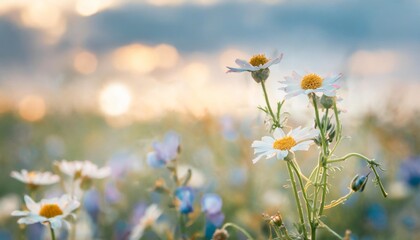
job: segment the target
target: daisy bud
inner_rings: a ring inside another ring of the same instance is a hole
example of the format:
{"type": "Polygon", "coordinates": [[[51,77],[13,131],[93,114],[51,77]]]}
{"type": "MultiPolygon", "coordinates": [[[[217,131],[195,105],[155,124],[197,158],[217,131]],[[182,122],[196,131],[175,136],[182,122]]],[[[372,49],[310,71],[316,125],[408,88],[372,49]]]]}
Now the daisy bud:
{"type": "Polygon", "coordinates": [[[269,77],[270,71],[268,68],[264,68],[266,69],[263,69],[256,71],[251,72],[251,75],[256,82],[259,83],[266,80],[269,77]]]}
{"type": "Polygon", "coordinates": [[[224,229],[216,229],[216,231],[214,232],[212,240],[225,240],[229,238],[229,236],[228,232],[224,229]]]}
{"type": "Polygon", "coordinates": [[[364,176],[360,176],[356,175],[352,181],[351,184],[351,189],[355,192],[360,191],[362,193],[366,185],[368,179],[368,175],[371,173],[368,174],[364,176]]]}
{"type": "Polygon", "coordinates": [[[320,100],[320,102],[324,108],[328,109],[332,107],[333,106],[335,101],[335,97],[329,97],[324,94],[324,96],[323,94],[320,100]]]}
{"type": "Polygon", "coordinates": [[[282,226],[283,222],[282,219],[282,215],[281,217],[280,213],[278,213],[270,217],[270,219],[269,223],[273,225],[278,227],[282,226]]]}

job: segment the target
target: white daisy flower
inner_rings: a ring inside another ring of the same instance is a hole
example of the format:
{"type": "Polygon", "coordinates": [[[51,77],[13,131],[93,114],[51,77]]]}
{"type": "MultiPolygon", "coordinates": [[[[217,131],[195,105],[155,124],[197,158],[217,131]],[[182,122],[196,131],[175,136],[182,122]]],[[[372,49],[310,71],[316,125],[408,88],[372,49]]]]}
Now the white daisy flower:
{"type": "Polygon", "coordinates": [[[89,161],[69,161],[63,160],[59,162],[56,162],[56,165],[62,173],[66,174],[71,177],[77,179],[81,178],[94,179],[101,179],[109,176],[111,172],[109,167],[107,166],[102,168],[98,168],[98,166],[89,161]]]}
{"type": "Polygon", "coordinates": [[[247,71],[249,72],[253,72],[269,68],[271,65],[276,64],[280,62],[282,58],[282,54],[279,56],[275,58],[270,60],[263,54],[257,54],[259,55],[254,55],[249,61],[238,59],[237,58],[235,62],[239,67],[240,68],[227,67],[229,70],[226,72],[243,72],[247,71]]]}
{"type": "Polygon", "coordinates": [[[254,164],[260,160],[264,155],[268,159],[276,156],[280,160],[285,159],[289,153],[294,151],[303,150],[307,151],[312,143],[314,138],[320,133],[317,129],[305,128],[298,127],[290,131],[287,136],[280,127],[276,129],[273,134],[274,138],[270,136],[264,136],[261,141],[255,141],[251,144],[254,149],[254,153],[258,156],[252,160],[254,164]]]}
{"type": "Polygon", "coordinates": [[[129,237],[129,240],[136,240],[140,239],[143,235],[144,231],[147,227],[152,226],[161,215],[162,214],[162,210],[160,210],[156,204],[151,204],[146,210],[144,215],[140,220],[138,223],[132,230],[129,237]]]}
{"type": "Polygon", "coordinates": [[[340,88],[340,85],[336,82],[341,78],[341,74],[330,76],[324,78],[314,73],[310,73],[302,76],[295,72],[292,72],[292,76],[286,77],[284,81],[278,81],[281,83],[286,85],[285,87],[281,87],[280,90],[284,90],[286,93],[285,99],[290,98],[301,94],[318,93],[322,93],[330,97],[336,96],[336,90],[340,88]]]}
{"type": "Polygon", "coordinates": [[[38,203],[34,202],[27,194],[24,198],[27,210],[29,211],[13,211],[11,215],[21,217],[18,221],[19,224],[27,224],[42,223],[44,224],[49,223],[52,228],[55,229],[61,228],[63,223],[69,225],[65,218],[73,212],[76,209],[81,205],[77,200],[73,199],[68,195],[64,195],[59,198],[43,199],[38,203]]]}
{"type": "Polygon", "coordinates": [[[22,182],[27,184],[28,186],[36,188],[37,187],[41,185],[48,185],[56,183],[60,180],[59,176],[49,172],[28,171],[24,169],[19,172],[15,171],[11,172],[10,176],[22,182]]]}

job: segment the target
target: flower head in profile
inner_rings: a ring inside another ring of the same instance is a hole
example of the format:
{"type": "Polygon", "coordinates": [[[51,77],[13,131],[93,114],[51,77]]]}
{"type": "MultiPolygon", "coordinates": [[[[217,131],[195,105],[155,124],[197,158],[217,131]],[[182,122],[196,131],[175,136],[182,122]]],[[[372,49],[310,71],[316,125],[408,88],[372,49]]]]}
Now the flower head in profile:
{"type": "Polygon", "coordinates": [[[272,59],[268,59],[264,54],[257,54],[259,55],[254,55],[249,61],[238,59],[237,58],[235,62],[239,67],[236,68],[232,67],[227,67],[228,69],[227,73],[234,72],[251,72],[252,76],[257,83],[264,81],[268,78],[269,74],[270,74],[269,67],[280,62],[282,58],[282,54],[279,55],[279,56],[272,59]]]}
{"type": "Polygon", "coordinates": [[[310,73],[302,76],[293,71],[292,76],[285,77],[285,81],[278,81],[286,86],[280,88],[280,90],[284,90],[286,93],[285,99],[290,98],[301,94],[318,93],[322,93],[329,97],[333,97],[336,96],[336,90],[340,88],[338,81],[341,77],[341,74],[326,77],[322,77],[314,73],[310,73]]]}
{"type": "Polygon", "coordinates": [[[181,213],[186,214],[193,212],[193,205],[195,197],[192,187],[182,186],[182,187],[178,187],[175,191],[175,196],[177,201],[176,204],[178,209],[181,213]]]}
{"type": "Polygon", "coordinates": [[[180,150],[180,139],[179,135],[174,132],[170,132],[165,135],[163,142],[155,142],[153,143],[153,147],[154,151],[149,153],[147,157],[147,161],[150,166],[156,168],[160,168],[165,166],[172,161],[175,160],[180,150]]]}
{"type": "Polygon", "coordinates": [[[254,149],[254,154],[258,155],[252,160],[254,164],[260,160],[264,156],[268,159],[276,156],[277,159],[282,160],[286,158],[289,154],[291,152],[302,150],[307,151],[312,143],[313,145],[313,139],[318,136],[319,132],[317,129],[305,128],[297,127],[289,132],[287,136],[281,128],[277,128],[273,133],[273,137],[269,136],[264,136],[261,141],[255,141],[251,144],[254,149]]]}
{"type": "Polygon", "coordinates": [[[24,169],[19,172],[15,171],[12,171],[10,175],[14,178],[26,184],[30,187],[32,188],[36,188],[42,185],[50,185],[58,182],[60,178],[59,177],[59,176],[49,172],[28,171],[24,169]]]}
{"type": "Polygon", "coordinates": [[[145,229],[148,227],[152,226],[162,214],[162,212],[156,204],[151,204],[145,211],[144,215],[140,218],[138,222],[132,230],[129,237],[129,240],[136,240],[140,239],[143,235],[145,229]]]}
{"type": "Polygon", "coordinates": [[[59,198],[42,199],[39,203],[33,202],[35,201],[28,196],[24,196],[27,211],[13,211],[11,216],[16,216],[21,217],[18,221],[19,224],[28,224],[26,225],[37,223],[49,223],[52,228],[56,229],[61,228],[62,224],[64,223],[68,224],[65,219],[69,215],[76,209],[79,207],[80,203],[76,200],[72,198],[68,195],[64,195],[59,198]]]}
{"type": "Polygon", "coordinates": [[[56,165],[61,172],[75,179],[102,179],[109,176],[111,172],[109,167],[108,166],[100,168],[96,165],[89,161],[69,161],[63,160],[59,162],[56,162],[56,165]]]}
{"type": "Polygon", "coordinates": [[[221,210],[222,210],[222,200],[220,196],[216,194],[210,193],[204,195],[201,202],[201,207],[206,216],[206,220],[211,222],[212,224],[213,225],[217,227],[221,226],[224,220],[224,215],[221,210]]]}

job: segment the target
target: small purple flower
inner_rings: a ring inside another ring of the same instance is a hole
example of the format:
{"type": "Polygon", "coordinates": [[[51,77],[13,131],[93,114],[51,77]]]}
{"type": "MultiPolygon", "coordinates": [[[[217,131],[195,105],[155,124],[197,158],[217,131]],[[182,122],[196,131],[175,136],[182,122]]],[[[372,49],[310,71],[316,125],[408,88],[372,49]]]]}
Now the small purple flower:
{"type": "Polygon", "coordinates": [[[153,143],[153,147],[154,151],[149,153],[147,157],[148,164],[152,167],[156,168],[160,168],[163,167],[170,162],[177,158],[180,146],[180,139],[179,135],[174,132],[170,132],[165,135],[163,142],[155,142],[153,143]]]}
{"type": "Polygon", "coordinates": [[[189,187],[184,186],[182,187],[178,187],[175,191],[175,195],[178,201],[178,208],[181,213],[186,214],[193,212],[193,206],[194,198],[195,198],[193,190],[189,187]]]}
{"type": "Polygon", "coordinates": [[[222,200],[220,196],[216,194],[209,193],[204,195],[201,202],[202,211],[204,212],[206,216],[206,220],[211,222],[211,223],[217,227],[221,226],[224,220],[224,215],[221,210],[222,210],[222,200]]]}
{"type": "Polygon", "coordinates": [[[400,173],[403,179],[407,184],[408,185],[414,188],[420,186],[420,156],[416,156],[418,157],[412,157],[402,162],[400,166],[400,173]]]}
{"type": "Polygon", "coordinates": [[[205,227],[205,238],[207,239],[211,239],[216,229],[220,227],[223,223],[225,217],[221,210],[222,210],[222,200],[220,196],[216,194],[210,193],[204,195],[201,202],[202,211],[205,213],[206,222],[205,227]]]}

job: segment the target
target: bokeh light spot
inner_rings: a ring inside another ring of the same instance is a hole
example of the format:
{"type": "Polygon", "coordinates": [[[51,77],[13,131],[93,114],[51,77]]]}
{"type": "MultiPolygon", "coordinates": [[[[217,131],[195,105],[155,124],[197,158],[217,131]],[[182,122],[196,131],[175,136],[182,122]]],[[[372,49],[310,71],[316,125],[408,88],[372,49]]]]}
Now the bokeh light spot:
{"type": "Polygon", "coordinates": [[[24,120],[32,122],[40,120],[45,116],[46,112],[46,104],[44,99],[40,96],[32,95],[28,95],[23,98],[19,103],[18,108],[19,114],[24,120]]]}
{"type": "Polygon", "coordinates": [[[111,116],[118,116],[123,114],[127,112],[130,108],[132,101],[132,97],[129,88],[124,84],[118,82],[114,82],[106,85],[101,91],[99,96],[99,100],[100,110],[105,114],[111,116]]]}
{"type": "Polygon", "coordinates": [[[97,66],[97,60],[96,56],[92,53],[87,51],[84,51],[77,53],[74,59],[74,66],[75,70],[83,74],[88,74],[92,73],[96,70],[97,66]]]}

